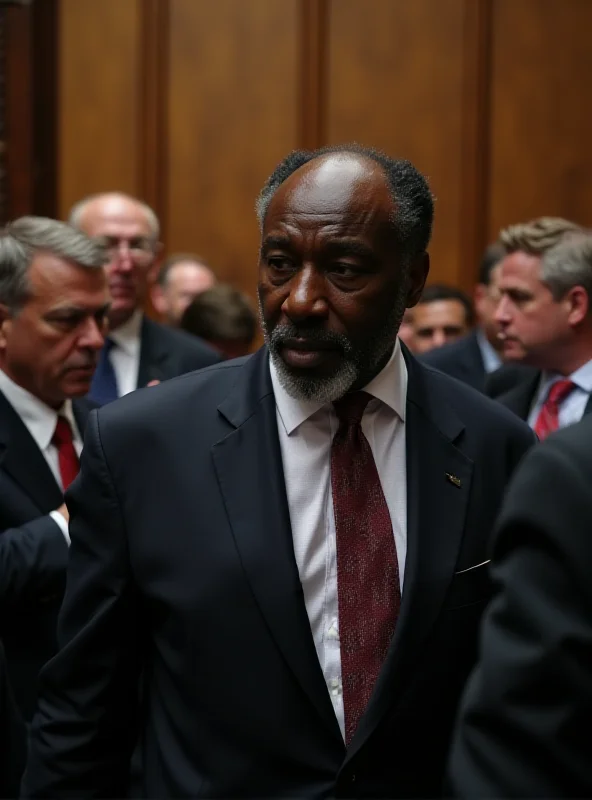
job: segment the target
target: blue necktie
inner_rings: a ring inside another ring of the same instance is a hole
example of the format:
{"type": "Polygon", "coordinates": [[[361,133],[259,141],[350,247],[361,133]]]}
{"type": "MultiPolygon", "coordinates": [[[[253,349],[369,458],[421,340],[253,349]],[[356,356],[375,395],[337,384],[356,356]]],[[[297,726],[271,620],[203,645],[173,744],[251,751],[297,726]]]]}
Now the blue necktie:
{"type": "Polygon", "coordinates": [[[110,338],[106,338],[104,345],[101,351],[95,372],[90,386],[89,396],[93,401],[101,405],[111,402],[119,397],[116,375],[109,355],[115,344],[110,338]]]}

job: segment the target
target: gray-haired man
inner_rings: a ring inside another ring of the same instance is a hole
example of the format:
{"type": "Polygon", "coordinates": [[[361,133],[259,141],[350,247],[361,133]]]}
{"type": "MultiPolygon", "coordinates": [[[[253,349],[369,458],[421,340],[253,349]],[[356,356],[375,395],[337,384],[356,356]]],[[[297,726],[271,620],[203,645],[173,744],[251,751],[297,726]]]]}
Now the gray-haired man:
{"type": "Polygon", "coordinates": [[[57,612],[61,603],[68,549],[68,514],[62,494],[76,474],[83,431],[90,406],[83,396],[87,394],[103,341],[103,327],[110,300],[104,270],[105,254],[102,248],[64,223],[37,217],[23,217],[0,231],[0,636],[3,640],[17,700],[26,717],[34,711],[37,672],[54,653],[57,612]]]}

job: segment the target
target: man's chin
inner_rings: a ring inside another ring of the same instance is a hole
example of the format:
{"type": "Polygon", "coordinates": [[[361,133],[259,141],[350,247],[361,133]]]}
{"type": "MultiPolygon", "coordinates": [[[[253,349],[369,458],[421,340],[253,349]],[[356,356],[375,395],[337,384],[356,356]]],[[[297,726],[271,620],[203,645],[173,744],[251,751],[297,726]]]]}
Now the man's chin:
{"type": "Polygon", "coordinates": [[[272,357],[281,385],[288,394],[297,400],[327,403],[337,400],[347,392],[357,380],[357,370],[351,362],[341,360],[338,366],[330,368],[325,365],[306,368],[294,367],[287,363],[279,353],[272,353],[272,357]]]}

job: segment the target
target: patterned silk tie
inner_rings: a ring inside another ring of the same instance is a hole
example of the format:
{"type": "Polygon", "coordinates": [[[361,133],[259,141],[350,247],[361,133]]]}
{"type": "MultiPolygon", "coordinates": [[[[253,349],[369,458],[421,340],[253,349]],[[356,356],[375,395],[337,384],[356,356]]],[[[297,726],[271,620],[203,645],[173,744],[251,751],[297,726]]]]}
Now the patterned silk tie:
{"type": "Polygon", "coordinates": [[[544,403],[534,425],[534,430],[542,442],[549,434],[555,431],[559,428],[559,408],[561,404],[576,386],[573,382],[568,379],[562,379],[553,384],[549,390],[547,398],[544,403]]]}
{"type": "Polygon", "coordinates": [[[90,386],[89,396],[92,400],[100,405],[103,405],[117,399],[119,395],[116,377],[113,365],[110,358],[110,353],[115,344],[112,339],[106,338],[102,349],[100,353],[96,369],[90,386]]]}
{"type": "Polygon", "coordinates": [[[364,392],[355,392],[333,403],[340,424],[332,443],[331,456],[331,480],[336,532],[337,553],[339,627],[346,743],[349,745],[370,698],[393,635],[400,607],[399,569],[390,516],[370,446],[362,431],[361,420],[371,396],[364,392]]]}
{"type": "Polygon", "coordinates": [[[73,442],[73,435],[71,426],[68,420],[64,417],[58,416],[56,427],[52,441],[58,452],[59,466],[62,481],[63,491],[65,492],[77,475],[79,470],[79,460],[73,442]]]}

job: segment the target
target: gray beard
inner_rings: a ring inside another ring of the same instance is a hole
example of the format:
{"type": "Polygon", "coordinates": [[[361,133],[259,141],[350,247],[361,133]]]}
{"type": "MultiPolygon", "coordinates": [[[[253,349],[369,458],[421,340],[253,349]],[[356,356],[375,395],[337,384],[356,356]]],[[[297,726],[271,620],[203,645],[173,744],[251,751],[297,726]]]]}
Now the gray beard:
{"type": "Polygon", "coordinates": [[[347,336],[342,334],[328,333],[309,326],[303,325],[299,327],[292,324],[278,325],[270,332],[262,313],[261,301],[259,303],[260,317],[265,340],[282,388],[292,397],[298,400],[314,401],[324,404],[332,402],[342,397],[357,384],[364,385],[374,377],[381,362],[392,348],[406,307],[406,291],[401,291],[391,312],[379,330],[361,346],[355,347],[347,336]],[[341,350],[342,356],[339,364],[332,374],[322,377],[308,377],[296,374],[287,366],[279,353],[285,340],[303,335],[312,340],[335,344],[341,350]]]}

